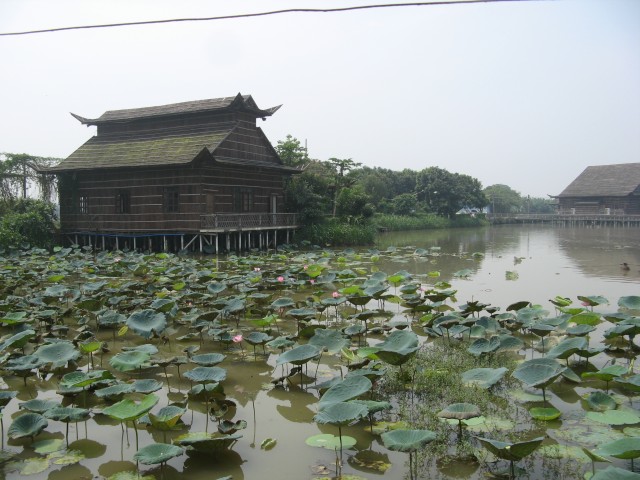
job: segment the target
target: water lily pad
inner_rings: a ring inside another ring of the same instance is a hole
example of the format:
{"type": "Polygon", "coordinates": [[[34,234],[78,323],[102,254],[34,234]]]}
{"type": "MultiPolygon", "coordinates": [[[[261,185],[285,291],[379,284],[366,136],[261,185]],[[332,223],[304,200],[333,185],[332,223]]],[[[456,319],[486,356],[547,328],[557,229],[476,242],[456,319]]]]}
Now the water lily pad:
{"type": "Polygon", "coordinates": [[[621,459],[634,459],[640,457],[640,437],[627,437],[600,446],[595,452],[599,455],[610,456],[621,459]]]}
{"type": "Polygon", "coordinates": [[[610,466],[605,469],[597,472],[592,476],[590,480],[636,480],[640,479],[640,474],[636,473],[618,467],[610,466]]]}
{"type": "Polygon", "coordinates": [[[589,394],[586,398],[587,403],[592,410],[599,411],[614,410],[617,408],[617,404],[614,398],[607,394],[603,392],[599,391],[594,391],[589,394]]]}
{"type": "Polygon", "coordinates": [[[329,434],[318,434],[307,438],[305,442],[308,446],[319,447],[334,451],[340,449],[342,440],[342,447],[349,449],[355,446],[357,442],[355,438],[344,435],[340,437],[329,434]]]}
{"type": "Polygon", "coordinates": [[[40,440],[32,444],[32,447],[36,453],[43,454],[47,454],[61,450],[65,449],[65,443],[63,439],[55,438],[50,438],[48,439],[40,440]]]}
{"type": "Polygon", "coordinates": [[[601,423],[611,425],[628,425],[640,423],[640,416],[634,412],[621,410],[608,410],[604,412],[587,412],[586,417],[591,420],[601,423]]]}
{"type": "Polygon", "coordinates": [[[528,411],[535,420],[545,421],[549,421],[554,420],[560,417],[562,413],[561,411],[553,407],[534,407],[528,411]]]}
{"type": "Polygon", "coordinates": [[[272,438],[268,438],[261,442],[260,447],[263,450],[270,450],[274,448],[278,442],[274,439],[272,438]]]}
{"type": "Polygon", "coordinates": [[[151,465],[160,464],[165,462],[184,453],[184,448],[176,445],[161,443],[153,443],[142,448],[134,455],[134,459],[146,465],[151,465]]]}

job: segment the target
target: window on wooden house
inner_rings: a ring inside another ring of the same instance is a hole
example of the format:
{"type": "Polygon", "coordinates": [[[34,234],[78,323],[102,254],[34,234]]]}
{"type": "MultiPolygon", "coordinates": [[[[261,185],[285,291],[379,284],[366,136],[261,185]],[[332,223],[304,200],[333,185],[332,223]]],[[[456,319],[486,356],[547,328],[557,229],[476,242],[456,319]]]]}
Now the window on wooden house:
{"type": "Polygon", "coordinates": [[[174,187],[165,187],[163,191],[163,202],[164,212],[169,213],[175,213],[179,212],[179,193],[178,188],[174,187]]]}
{"type": "Polygon", "coordinates": [[[248,213],[253,211],[254,207],[254,197],[252,189],[248,188],[240,188],[235,190],[234,195],[234,210],[237,212],[248,213]]]}
{"type": "Polygon", "coordinates": [[[78,199],[78,213],[81,214],[88,214],[89,212],[89,197],[87,196],[79,196],[78,199]]]}
{"type": "Polygon", "coordinates": [[[127,214],[131,212],[131,201],[130,192],[127,190],[119,190],[116,195],[116,204],[115,202],[116,213],[121,214],[127,214]]]}

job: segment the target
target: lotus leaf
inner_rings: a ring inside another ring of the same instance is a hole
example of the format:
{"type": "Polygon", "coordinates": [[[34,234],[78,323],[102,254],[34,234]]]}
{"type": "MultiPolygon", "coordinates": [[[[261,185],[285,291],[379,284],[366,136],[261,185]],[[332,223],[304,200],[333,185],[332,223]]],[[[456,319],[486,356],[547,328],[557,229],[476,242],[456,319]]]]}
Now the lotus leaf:
{"type": "Polygon", "coordinates": [[[488,389],[502,379],[508,370],[505,366],[498,368],[478,368],[466,371],[462,375],[462,381],[467,384],[475,385],[481,388],[488,389]]]}
{"type": "Polygon", "coordinates": [[[266,345],[270,347],[270,348],[274,348],[282,350],[295,344],[295,342],[287,337],[285,336],[280,336],[269,342],[268,341],[266,345]]]}
{"type": "Polygon", "coordinates": [[[152,426],[161,430],[171,430],[175,429],[180,420],[180,418],[186,411],[186,409],[175,405],[169,405],[159,410],[156,414],[150,413],[147,415],[152,426]]]}
{"type": "Polygon", "coordinates": [[[14,398],[16,397],[18,393],[17,391],[5,390],[0,390],[0,411],[14,398]]]}
{"type": "Polygon", "coordinates": [[[53,400],[37,399],[33,399],[19,404],[19,408],[29,411],[42,414],[48,410],[60,406],[59,402],[53,400]]]}
{"type": "Polygon", "coordinates": [[[389,335],[386,340],[375,346],[376,350],[375,355],[386,363],[397,366],[401,365],[410,359],[419,348],[418,336],[412,331],[408,330],[396,330],[389,335]]]}
{"type": "Polygon", "coordinates": [[[225,355],[218,353],[207,353],[201,354],[191,356],[188,360],[199,365],[208,367],[210,366],[214,366],[222,362],[226,357],[225,355]]]}
{"type": "Polygon", "coordinates": [[[599,391],[594,391],[589,394],[586,398],[587,403],[592,410],[599,411],[614,410],[617,408],[617,404],[614,398],[607,394],[603,392],[599,391]]]}
{"type": "Polygon", "coordinates": [[[40,346],[33,354],[45,364],[51,364],[53,369],[64,367],[69,362],[77,359],[82,355],[79,351],[71,342],[64,341],[40,346]]]}
{"type": "Polygon", "coordinates": [[[614,379],[615,382],[625,388],[634,392],[640,392],[640,374],[636,374],[629,377],[623,377],[625,378],[618,377],[614,379]]]}
{"type": "Polygon", "coordinates": [[[544,441],[544,437],[540,437],[526,441],[510,443],[479,437],[475,437],[484,447],[497,457],[511,461],[517,461],[527,456],[537,449],[540,444],[544,441]]]}
{"type": "Polygon", "coordinates": [[[151,465],[163,463],[171,459],[184,453],[184,449],[181,447],[176,445],[160,443],[153,443],[142,448],[134,455],[134,459],[146,465],[151,465]]]}
{"type": "Polygon", "coordinates": [[[183,446],[187,446],[192,448],[197,451],[205,453],[209,453],[228,449],[232,447],[242,435],[238,434],[225,435],[219,433],[191,432],[180,436],[175,439],[173,443],[183,446]]]}
{"type": "Polygon", "coordinates": [[[90,412],[89,410],[84,408],[64,407],[54,407],[44,413],[44,417],[48,419],[64,422],[66,423],[71,422],[75,422],[82,421],[89,418],[90,412]]]}
{"type": "Polygon", "coordinates": [[[344,426],[356,422],[362,418],[367,416],[368,412],[367,408],[363,405],[349,402],[338,402],[336,403],[325,403],[314,417],[314,421],[321,424],[329,424],[339,426],[344,426]]]}
{"type": "Polygon", "coordinates": [[[163,332],[167,325],[166,317],[164,313],[156,311],[152,309],[147,309],[134,312],[126,321],[127,326],[137,334],[145,338],[150,338],[153,334],[154,331],[157,335],[163,332]]]}
{"type": "Polygon", "coordinates": [[[634,412],[622,410],[608,410],[603,412],[588,412],[586,415],[587,418],[594,421],[610,425],[630,425],[640,423],[640,416],[634,412]]]}
{"type": "Polygon", "coordinates": [[[626,437],[600,446],[595,452],[600,455],[610,456],[621,459],[634,459],[640,457],[640,437],[626,437]]]}
{"type": "Polygon", "coordinates": [[[196,383],[204,384],[209,383],[218,383],[224,381],[226,377],[226,370],[222,368],[218,367],[197,367],[184,373],[184,376],[190,380],[196,383]]]}
{"type": "Polygon", "coordinates": [[[398,429],[382,433],[381,437],[382,441],[386,448],[393,451],[413,452],[426,445],[436,439],[436,435],[434,432],[427,430],[414,430],[398,429]]]}
{"type": "Polygon", "coordinates": [[[533,359],[521,363],[511,375],[531,387],[543,389],[550,384],[564,372],[567,367],[560,364],[556,361],[552,359],[533,359]]]}
{"type": "Polygon", "coordinates": [[[15,439],[27,437],[31,437],[32,439],[48,426],[48,422],[46,418],[38,413],[29,412],[19,416],[13,421],[8,430],[8,434],[9,438],[15,439]]]}
{"type": "Polygon", "coordinates": [[[155,406],[160,399],[154,394],[148,394],[138,403],[129,399],[125,399],[103,409],[102,413],[122,422],[134,420],[145,414],[155,406]]]}
{"type": "Polygon", "coordinates": [[[500,340],[498,336],[493,336],[489,339],[481,338],[476,339],[468,348],[467,350],[471,353],[478,356],[482,354],[487,353],[495,352],[500,346],[500,340]]]}
{"type": "Polygon", "coordinates": [[[101,398],[114,399],[120,397],[126,393],[129,393],[133,391],[133,385],[129,383],[120,383],[99,389],[94,392],[97,397],[101,398]]]}
{"type": "Polygon", "coordinates": [[[118,371],[123,372],[133,371],[145,367],[150,366],[149,362],[151,357],[148,353],[140,351],[123,351],[125,352],[120,352],[115,355],[109,360],[109,364],[118,371]]]}
{"type": "Polygon", "coordinates": [[[302,365],[321,354],[321,351],[316,345],[304,344],[293,348],[281,354],[276,361],[276,365],[280,365],[287,362],[296,365],[302,365]]]}
{"type": "Polygon", "coordinates": [[[582,337],[571,337],[565,339],[556,345],[548,351],[547,356],[549,358],[555,358],[566,359],[578,351],[587,348],[588,343],[586,339],[582,337]]]}
{"type": "Polygon", "coordinates": [[[342,381],[330,387],[322,396],[319,401],[320,408],[332,403],[343,402],[353,399],[371,390],[372,386],[372,382],[365,376],[353,376],[346,378],[342,381]]]}
{"type": "Polygon", "coordinates": [[[10,371],[19,372],[23,371],[25,372],[42,367],[47,363],[35,355],[25,355],[15,358],[10,358],[7,362],[3,367],[5,369],[10,371]]]}
{"type": "MultiPolygon", "coordinates": [[[[295,305],[295,301],[292,299],[288,297],[280,297],[271,303],[271,308],[272,310],[276,310],[288,307],[291,307],[295,305]]],[[[315,315],[315,310],[314,313],[315,315]]]]}
{"type": "Polygon", "coordinates": [[[539,407],[534,407],[529,410],[529,412],[534,419],[542,421],[549,421],[557,419],[561,416],[561,411],[553,407],[545,407],[547,408],[539,407]]]}
{"type": "Polygon", "coordinates": [[[330,353],[334,354],[349,346],[350,342],[339,330],[325,329],[315,329],[315,335],[309,339],[309,344],[325,349],[330,353]]]}
{"type": "Polygon", "coordinates": [[[273,337],[263,332],[252,331],[248,334],[243,336],[243,340],[244,340],[251,345],[255,346],[258,345],[263,345],[273,339],[273,337]]]}
{"type": "Polygon", "coordinates": [[[92,371],[85,372],[81,371],[68,373],[63,376],[60,382],[60,387],[85,387],[95,383],[106,380],[110,380],[114,378],[110,371],[104,370],[90,370],[92,371]]]}
{"type": "Polygon", "coordinates": [[[582,378],[595,378],[603,381],[608,382],[627,373],[628,369],[627,367],[620,365],[609,365],[595,372],[585,372],[581,374],[582,378]]]}
{"type": "Polygon", "coordinates": [[[132,389],[134,392],[146,394],[152,393],[161,389],[163,385],[162,382],[155,379],[137,379],[132,384],[132,389]]]}
{"type": "Polygon", "coordinates": [[[628,470],[612,466],[610,466],[605,469],[597,472],[592,476],[590,480],[636,480],[640,479],[640,474],[632,472],[628,470]]]}
{"type": "Polygon", "coordinates": [[[626,309],[633,310],[640,310],[640,296],[624,296],[619,298],[618,302],[618,306],[626,309]]]}
{"type": "Polygon", "coordinates": [[[480,416],[480,411],[478,407],[472,404],[466,403],[455,403],[448,406],[437,414],[438,417],[447,419],[464,420],[480,416]]]}
{"type": "Polygon", "coordinates": [[[9,348],[20,348],[24,347],[29,340],[35,336],[36,332],[30,329],[26,329],[9,337],[4,339],[0,344],[0,353],[5,350],[9,348]]]}
{"type": "Polygon", "coordinates": [[[318,434],[307,438],[305,442],[308,446],[319,447],[334,451],[341,447],[349,449],[356,445],[357,442],[355,438],[348,436],[335,436],[331,434],[318,434]]]}

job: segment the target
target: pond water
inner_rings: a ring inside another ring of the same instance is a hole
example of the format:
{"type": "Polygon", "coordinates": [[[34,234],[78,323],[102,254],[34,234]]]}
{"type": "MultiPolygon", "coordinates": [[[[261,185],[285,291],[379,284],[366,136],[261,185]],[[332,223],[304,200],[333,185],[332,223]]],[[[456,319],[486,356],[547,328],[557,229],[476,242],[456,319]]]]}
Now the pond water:
{"type": "MultiPolygon", "coordinates": [[[[510,304],[524,299],[554,311],[549,300],[559,295],[576,301],[578,295],[599,295],[607,298],[611,304],[595,307],[600,312],[616,311],[618,297],[640,295],[640,231],[632,229],[602,229],[499,226],[487,228],[388,233],[379,236],[375,247],[383,253],[376,263],[363,259],[361,267],[369,271],[380,270],[390,275],[404,269],[425,285],[446,280],[456,292],[456,305],[475,299],[503,309],[510,304]],[[431,249],[428,256],[410,255],[417,248],[431,249]],[[385,256],[384,251],[394,245],[401,254],[385,256]],[[429,277],[428,272],[439,272],[439,277],[429,277]],[[630,266],[629,271],[621,268],[623,262],[630,266]]],[[[226,395],[236,405],[224,418],[247,421],[247,428],[238,432],[243,435],[230,451],[214,456],[185,455],[171,459],[163,468],[140,466],[140,471],[158,478],[204,480],[229,477],[239,480],[330,478],[335,466],[335,452],[307,446],[304,439],[319,433],[337,434],[336,427],[314,423],[319,394],[313,385],[288,384],[287,388],[273,388],[272,380],[282,374],[282,368],[276,365],[277,354],[262,355],[260,346],[255,357],[250,346],[224,348],[217,342],[206,340],[199,352],[220,352],[228,355],[221,365],[228,373],[223,383],[226,395]],[[276,441],[272,448],[262,448],[268,438],[276,441]]],[[[41,472],[29,476],[35,479],[89,479],[137,469],[133,457],[136,450],[135,431],[129,426],[124,434],[120,424],[103,415],[94,415],[89,421],[69,424],[69,442],[85,455],[79,463],[67,465],[64,456],[52,456],[41,472]]],[[[342,433],[356,438],[356,446],[344,451],[342,473],[370,479],[382,478],[396,480],[409,478],[408,454],[389,451],[383,446],[379,436],[371,434],[360,425],[343,428],[342,433]],[[391,466],[385,471],[378,471],[366,465],[367,454],[391,466]]],[[[17,404],[34,398],[61,400],[57,392],[59,377],[51,376],[43,380],[28,379],[28,387],[24,389],[22,378],[5,375],[3,388],[19,391],[18,397],[4,409],[3,448],[19,454],[19,459],[44,458],[43,454],[34,452],[31,440],[8,440],[7,426],[18,412],[17,404]]],[[[155,442],[168,442],[187,431],[215,431],[215,420],[207,420],[204,402],[190,400],[183,421],[191,426],[179,432],[164,432],[138,427],[139,447],[155,442]]],[[[147,369],[140,375],[120,375],[124,378],[155,378],[164,383],[158,406],[182,401],[191,384],[183,376],[179,377],[175,365],[168,368],[169,389],[162,368],[147,369]]],[[[307,373],[319,382],[335,375],[342,365],[338,356],[324,355],[319,365],[311,364],[307,373]]],[[[454,463],[431,473],[431,478],[483,478],[484,472],[476,466],[468,469],[454,463]]],[[[125,344],[145,343],[131,332],[113,341],[112,331],[99,332],[99,339],[109,342],[111,351],[101,359],[107,369],[109,357],[125,344]]],[[[155,341],[162,356],[180,355],[184,346],[200,344],[197,339],[184,343],[155,341]]],[[[570,411],[578,400],[574,391],[565,395],[559,389],[551,402],[562,411],[570,411]]],[[[36,440],[65,437],[65,424],[50,420],[49,426],[36,440]]],[[[4,478],[15,479],[24,476],[25,466],[14,461],[4,464],[4,478]]],[[[208,258],[203,261],[211,268],[225,269],[225,259],[208,258]]],[[[239,332],[258,330],[246,319],[240,319],[239,332]]],[[[295,323],[288,319],[280,324],[280,329],[295,332],[295,323]]],[[[400,305],[390,305],[395,318],[406,318],[400,305]]],[[[106,405],[88,399],[87,405],[98,411],[106,405]]],[[[299,298],[299,293],[285,289],[278,294],[299,298]]],[[[413,326],[423,342],[428,340],[419,326],[413,326]]],[[[172,335],[184,334],[188,329],[182,327],[172,330],[172,335]]],[[[545,478],[541,471],[529,478],[545,478]]],[[[183,365],[182,374],[193,366],[183,365]]]]}

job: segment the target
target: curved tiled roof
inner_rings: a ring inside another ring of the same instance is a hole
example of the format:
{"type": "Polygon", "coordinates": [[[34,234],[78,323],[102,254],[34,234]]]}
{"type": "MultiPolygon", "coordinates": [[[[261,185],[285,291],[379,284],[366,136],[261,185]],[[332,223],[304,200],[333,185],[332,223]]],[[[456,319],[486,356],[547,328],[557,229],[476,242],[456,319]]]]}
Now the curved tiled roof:
{"type": "Polygon", "coordinates": [[[239,93],[234,97],[225,97],[212,99],[192,101],[149,107],[119,110],[112,110],[104,113],[99,117],[95,119],[89,119],[72,113],[72,115],[82,123],[88,125],[98,125],[107,123],[122,122],[158,117],[216,111],[228,109],[235,109],[248,112],[253,113],[258,117],[265,117],[270,116],[278,110],[280,106],[272,107],[268,109],[260,109],[250,95],[242,95],[239,93]]]}

